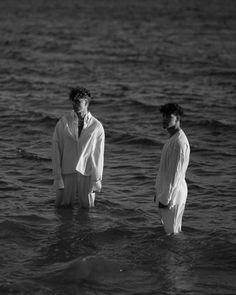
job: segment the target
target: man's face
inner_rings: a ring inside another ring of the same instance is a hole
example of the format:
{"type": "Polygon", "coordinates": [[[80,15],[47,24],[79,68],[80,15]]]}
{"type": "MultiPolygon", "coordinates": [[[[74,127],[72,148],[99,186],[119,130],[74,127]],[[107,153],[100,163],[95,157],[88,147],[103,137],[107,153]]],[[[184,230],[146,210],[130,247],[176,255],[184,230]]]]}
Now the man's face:
{"type": "Polygon", "coordinates": [[[73,110],[77,113],[81,113],[87,111],[88,105],[88,100],[85,98],[80,98],[75,100],[72,102],[73,108],[73,110]]]}
{"type": "Polygon", "coordinates": [[[164,129],[168,129],[172,127],[175,127],[177,125],[178,121],[179,121],[177,116],[173,114],[163,114],[163,127],[164,129]]]}

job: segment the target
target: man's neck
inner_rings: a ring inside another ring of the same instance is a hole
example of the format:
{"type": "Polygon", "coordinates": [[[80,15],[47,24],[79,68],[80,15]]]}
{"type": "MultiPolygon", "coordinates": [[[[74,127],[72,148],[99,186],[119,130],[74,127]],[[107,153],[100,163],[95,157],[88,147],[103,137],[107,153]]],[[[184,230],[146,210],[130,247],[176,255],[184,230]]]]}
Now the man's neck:
{"type": "Polygon", "coordinates": [[[76,114],[79,120],[84,120],[85,116],[87,115],[88,111],[83,111],[85,112],[76,112],[76,114]]]}
{"type": "Polygon", "coordinates": [[[171,138],[174,134],[175,134],[180,131],[181,127],[180,129],[180,126],[174,126],[167,129],[167,130],[171,138]]]}

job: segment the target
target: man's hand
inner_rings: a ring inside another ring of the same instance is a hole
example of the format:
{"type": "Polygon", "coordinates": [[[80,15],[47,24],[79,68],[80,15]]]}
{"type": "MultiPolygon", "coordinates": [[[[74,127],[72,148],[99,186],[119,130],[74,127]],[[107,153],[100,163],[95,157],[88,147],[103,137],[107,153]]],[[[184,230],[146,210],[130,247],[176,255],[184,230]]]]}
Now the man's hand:
{"type": "Polygon", "coordinates": [[[62,178],[54,180],[54,184],[53,185],[55,189],[59,189],[60,190],[64,189],[64,182],[62,178]]]}
{"type": "Polygon", "coordinates": [[[169,204],[165,205],[163,203],[159,202],[158,207],[162,209],[169,209],[169,204]]]}
{"type": "Polygon", "coordinates": [[[90,192],[96,192],[94,191],[99,192],[100,192],[102,187],[102,185],[101,180],[97,180],[99,181],[93,182],[91,184],[90,192]]]}

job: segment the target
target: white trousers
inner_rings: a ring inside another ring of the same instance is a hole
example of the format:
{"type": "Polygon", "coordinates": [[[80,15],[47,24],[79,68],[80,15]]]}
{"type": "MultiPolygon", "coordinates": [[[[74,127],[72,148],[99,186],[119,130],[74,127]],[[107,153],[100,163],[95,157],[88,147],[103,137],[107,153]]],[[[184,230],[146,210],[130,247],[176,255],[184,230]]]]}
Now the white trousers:
{"type": "Polygon", "coordinates": [[[73,206],[77,199],[79,206],[79,207],[88,208],[94,207],[95,193],[91,193],[91,177],[89,176],[85,176],[79,173],[74,173],[72,174],[66,174],[62,175],[64,183],[64,189],[58,189],[56,192],[56,205],[57,207],[64,206],[66,207],[73,206]]]}
{"type": "Polygon", "coordinates": [[[171,209],[165,208],[159,208],[160,212],[161,220],[163,224],[165,232],[168,234],[176,234],[180,232],[181,232],[182,223],[182,219],[185,207],[185,203],[180,203],[182,204],[177,204],[170,208],[171,209]]]}

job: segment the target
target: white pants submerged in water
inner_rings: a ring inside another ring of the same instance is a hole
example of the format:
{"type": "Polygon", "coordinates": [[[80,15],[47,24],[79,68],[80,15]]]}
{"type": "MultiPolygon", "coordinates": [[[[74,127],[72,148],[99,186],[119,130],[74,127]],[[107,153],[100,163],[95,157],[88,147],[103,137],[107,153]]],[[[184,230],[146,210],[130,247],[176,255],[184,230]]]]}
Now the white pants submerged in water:
{"type": "Polygon", "coordinates": [[[79,173],[75,173],[71,174],[66,174],[62,175],[64,184],[64,189],[57,189],[56,194],[56,205],[57,207],[64,206],[73,206],[77,198],[79,206],[79,207],[88,208],[94,207],[95,193],[91,193],[91,177],[89,176],[85,176],[79,173]]]}
{"type": "Polygon", "coordinates": [[[168,234],[176,234],[180,232],[181,232],[182,223],[182,219],[185,207],[185,203],[180,203],[182,204],[177,204],[175,205],[170,208],[159,208],[160,212],[161,220],[163,224],[165,231],[168,234]]]}

